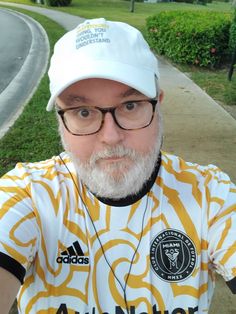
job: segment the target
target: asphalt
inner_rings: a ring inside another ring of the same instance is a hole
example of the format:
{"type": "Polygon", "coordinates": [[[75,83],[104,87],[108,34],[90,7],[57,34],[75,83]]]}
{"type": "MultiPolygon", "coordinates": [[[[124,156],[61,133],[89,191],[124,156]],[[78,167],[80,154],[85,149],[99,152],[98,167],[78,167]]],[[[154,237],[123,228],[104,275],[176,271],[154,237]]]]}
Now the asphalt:
{"type": "MultiPolygon", "coordinates": [[[[208,95],[191,80],[186,73],[182,73],[170,64],[158,56],[161,76],[161,86],[165,94],[165,98],[162,105],[162,109],[164,117],[164,150],[174,153],[189,161],[196,162],[202,164],[215,164],[230,175],[231,179],[236,183],[236,120],[208,95]]],[[[209,314],[236,314],[236,299],[226,286],[222,279],[217,276],[217,283],[215,293],[209,314]]],[[[73,16],[69,14],[51,10],[40,7],[7,3],[15,7],[19,7],[45,15],[60,24],[68,31],[84,20],[79,17],[73,16]]]]}
{"type": "Polygon", "coordinates": [[[14,13],[7,10],[0,10],[0,29],[5,31],[0,32],[0,41],[1,45],[0,54],[0,74],[1,72],[0,81],[0,93],[5,89],[14,78],[24,63],[29,53],[32,38],[30,30],[26,23],[22,19],[22,18],[14,13]]]}
{"type": "Polygon", "coordinates": [[[12,10],[8,10],[0,8],[1,24],[2,25],[1,30],[8,27],[6,31],[1,32],[0,52],[1,62],[0,69],[1,73],[0,110],[0,138],[7,132],[21,113],[25,105],[36,90],[41,79],[46,70],[49,53],[49,45],[47,36],[45,31],[40,24],[28,16],[12,10]]]}

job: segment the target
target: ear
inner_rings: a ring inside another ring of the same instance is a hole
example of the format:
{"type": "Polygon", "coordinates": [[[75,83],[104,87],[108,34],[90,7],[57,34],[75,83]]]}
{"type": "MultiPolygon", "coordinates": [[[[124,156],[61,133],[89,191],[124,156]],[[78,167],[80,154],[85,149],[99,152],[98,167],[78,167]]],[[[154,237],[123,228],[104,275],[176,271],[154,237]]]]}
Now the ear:
{"type": "Polygon", "coordinates": [[[161,88],[160,91],[158,98],[159,103],[161,104],[163,100],[164,96],[164,92],[161,88]]]}

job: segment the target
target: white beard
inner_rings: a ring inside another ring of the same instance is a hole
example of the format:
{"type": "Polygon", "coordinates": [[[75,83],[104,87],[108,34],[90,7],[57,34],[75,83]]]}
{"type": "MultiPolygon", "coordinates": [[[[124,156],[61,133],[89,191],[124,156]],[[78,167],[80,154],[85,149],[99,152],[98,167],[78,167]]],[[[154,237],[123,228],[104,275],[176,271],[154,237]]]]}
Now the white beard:
{"type": "Polygon", "coordinates": [[[61,132],[62,143],[65,149],[70,156],[76,168],[79,178],[87,187],[92,193],[99,197],[114,199],[120,199],[128,196],[137,194],[142,188],[144,184],[151,176],[154,170],[160,152],[162,141],[162,131],[161,120],[160,118],[156,142],[151,150],[145,154],[137,152],[133,149],[127,148],[121,145],[104,148],[104,150],[98,153],[93,154],[87,162],[81,162],[78,157],[71,152],[67,146],[63,138],[63,132],[61,132]],[[124,157],[125,161],[109,163],[102,168],[99,166],[97,161],[102,158],[108,158],[111,157],[124,157]]]}
{"type": "Polygon", "coordinates": [[[103,152],[103,158],[113,156],[117,156],[117,150],[121,151],[122,150],[124,154],[123,156],[127,156],[127,153],[133,156],[132,161],[132,166],[126,167],[121,163],[113,163],[102,169],[93,161],[96,156],[92,157],[88,163],[81,163],[71,152],[70,155],[79,175],[79,177],[92,193],[100,197],[115,199],[123,198],[129,195],[135,195],[141,190],[144,184],[151,176],[158,158],[160,147],[156,145],[150,153],[142,156],[136,152],[121,146],[113,148],[107,149],[103,152]],[[114,173],[118,173],[120,174],[115,176],[114,173]]]}

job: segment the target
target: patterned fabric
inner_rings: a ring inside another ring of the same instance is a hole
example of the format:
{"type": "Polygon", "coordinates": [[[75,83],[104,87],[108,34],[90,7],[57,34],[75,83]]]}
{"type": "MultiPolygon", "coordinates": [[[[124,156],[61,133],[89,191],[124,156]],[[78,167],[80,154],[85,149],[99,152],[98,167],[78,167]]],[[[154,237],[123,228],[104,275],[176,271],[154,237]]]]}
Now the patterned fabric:
{"type": "Polygon", "coordinates": [[[222,275],[232,288],[235,289],[236,263],[236,188],[230,181],[229,177],[213,165],[205,167],[189,163],[175,156],[163,153],[159,173],[151,189],[142,199],[128,206],[110,206],[100,201],[83,186],[77,179],[73,165],[67,155],[63,152],[61,160],[58,156],[44,162],[21,164],[0,179],[0,265],[13,273],[22,283],[18,296],[19,313],[37,313],[124,314],[150,314],[207,313],[214,288],[214,275],[215,271],[222,275]]]}

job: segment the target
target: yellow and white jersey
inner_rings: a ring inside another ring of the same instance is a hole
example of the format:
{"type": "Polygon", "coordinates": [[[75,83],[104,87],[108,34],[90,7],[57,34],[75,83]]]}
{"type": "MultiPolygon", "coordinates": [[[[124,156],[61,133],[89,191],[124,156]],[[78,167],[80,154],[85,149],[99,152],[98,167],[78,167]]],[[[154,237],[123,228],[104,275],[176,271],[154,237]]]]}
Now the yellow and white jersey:
{"type": "Polygon", "coordinates": [[[236,188],[230,181],[229,177],[213,165],[205,167],[189,163],[175,156],[163,153],[158,174],[147,193],[131,204],[107,203],[97,198],[83,186],[76,176],[75,169],[68,156],[63,152],[61,160],[58,156],[44,162],[19,164],[0,180],[0,266],[13,273],[22,283],[18,296],[19,313],[34,314],[58,313],[79,314],[181,314],[207,313],[214,288],[214,275],[215,271],[221,274],[234,293],[236,290],[236,188]]]}

